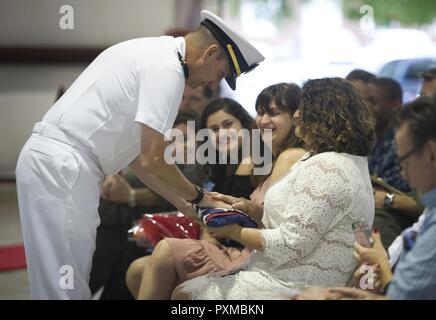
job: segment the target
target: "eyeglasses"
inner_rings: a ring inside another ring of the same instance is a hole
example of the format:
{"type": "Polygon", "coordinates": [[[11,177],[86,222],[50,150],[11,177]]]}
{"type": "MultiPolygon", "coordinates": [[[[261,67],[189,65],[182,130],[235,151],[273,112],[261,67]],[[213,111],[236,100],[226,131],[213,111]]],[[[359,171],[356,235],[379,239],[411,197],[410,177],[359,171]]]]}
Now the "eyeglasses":
{"type": "Polygon", "coordinates": [[[402,156],[397,158],[396,163],[400,170],[406,170],[407,168],[407,164],[404,163],[407,159],[422,148],[424,144],[420,144],[402,156]]]}

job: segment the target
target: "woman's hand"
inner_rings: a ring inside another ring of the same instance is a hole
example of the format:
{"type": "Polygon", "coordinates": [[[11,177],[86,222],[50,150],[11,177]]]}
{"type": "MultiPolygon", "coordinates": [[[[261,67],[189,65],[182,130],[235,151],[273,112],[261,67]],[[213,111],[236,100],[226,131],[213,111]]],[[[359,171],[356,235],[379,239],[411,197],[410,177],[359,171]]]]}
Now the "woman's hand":
{"type": "Polygon", "coordinates": [[[384,300],[388,299],[388,297],[353,288],[348,288],[344,287],[338,288],[324,288],[312,287],[314,288],[309,288],[292,298],[295,300],[348,300],[352,299],[365,300],[384,300]]]}
{"type": "Polygon", "coordinates": [[[360,265],[366,264],[373,265],[389,265],[389,259],[388,254],[383,245],[381,241],[380,234],[377,229],[372,232],[373,246],[374,247],[368,248],[361,245],[357,242],[355,242],[354,249],[354,256],[360,265]]]}
{"type": "Polygon", "coordinates": [[[107,176],[102,184],[102,188],[101,197],[106,200],[118,203],[127,203],[129,198],[130,191],[132,188],[125,178],[119,175],[114,175],[112,176],[107,176]]]}
{"type": "Polygon", "coordinates": [[[334,300],[338,299],[343,295],[336,293],[332,292],[331,289],[327,288],[319,287],[312,287],[306,289],[301,293],[289,298],[292,300],[334,300]]]}
{"type": "Polygon", "coordinates": [[[216,200],[222,201],[226,203],[235,209],[242,211],[253,218],[260,226],[263,213],[263,207],[254,203],[251,201],[244,198],[238,198],[227,195],[225,195],[215,192],[210,192],[211,197],[216,200]]]}
{"type": "Polygon", "coordinates": [[[242,227],[237,224],[231,224],[229,225],[217,228],[206,227],[207,230],[212,237],[212,235],[216,238],[227,238],[235,240],[240,238],[240,234],[242,227]]]}
{"type": "MultiPolygon", "coordinates": [[[[384,248],[380,238],[380,233],[375,229],[372,234],[373,244],[373,248],[367,248],[355,242],[355,247],[354,256],[361,266],[359,270],[367,265],[371,268],[372,272],[375,276],[374,283],[374,291],[379,291],[383,289],[392,278],[392,271],[390,267],[388,254],[384,248]]],[[[360,284],[360,278],[359,281],[360,284]]]]}
{"type": "Polygon", "coordinates": [[[383,295],[376,294],[366,291],[354,288],[349,288],[344,287],[340,288],[331,288],[330,291],[332,295],[335,295],[336,299],[345,300],[355,299],[362,300],[388,300],[388,297],[383,295]]]}
{"type": "Polygon", "coordinates": [[[200,238],[202,240],[206,240],[210,242],[217,243],[217,239],[221,239],[226,238],[224,235],[217,232],[211,231],[213,229],[208,229],[206,225],[202,223],[200,238]]]}
{"type": "Polygon", "coordinates": [[[199,238],[199,240],[204,240],[215,244],[219,244],[219,241],[216,239],[219,239],[219,237],[215,237],[215,235],[213,234],[211,234],[211,232],[205,228],[203,224],[202,223],[200,235],[199,238]]]}
{"type": "Polygon", "coordinates": [[[231,224],[226,226],[217,228],[212,228],[208,227],[208,230],[214,232],[219,233],[223,235],[227,238],[231,239],[241,244],[250,249],[253,249],[261,251],[264,249],[262,241],[263,239],[261,233],[259,229],[251,228],[246,228],[242,227],[237,224],[231,224]]]}

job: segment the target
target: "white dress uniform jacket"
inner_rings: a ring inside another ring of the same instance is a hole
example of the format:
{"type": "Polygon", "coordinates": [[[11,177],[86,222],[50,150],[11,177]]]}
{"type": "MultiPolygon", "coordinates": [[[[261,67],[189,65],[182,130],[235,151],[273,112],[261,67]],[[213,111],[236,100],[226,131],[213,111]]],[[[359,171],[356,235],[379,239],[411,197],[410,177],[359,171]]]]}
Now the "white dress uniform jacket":
{"type": "Polygon", "coordinates": [[[95,243],[96,229],[99,223],[98,208],[100,185],[104,176],[116,173],[135,159],[140,154],[140,124],[144,124],[163,134],[172,127],[181,101],[185,83],[184,74],[176,52],[185,57],[185,38],[160,37],[134,39],[113,46],[101,53],[76,80],[67,91],[51,108],[40,123],[36,124],[31,136],[23,148],[19,157],[16,172],[18,199],[25,246],[31,297],[35,299],[89,299],[91,295],[88,283],[95,243]]]}

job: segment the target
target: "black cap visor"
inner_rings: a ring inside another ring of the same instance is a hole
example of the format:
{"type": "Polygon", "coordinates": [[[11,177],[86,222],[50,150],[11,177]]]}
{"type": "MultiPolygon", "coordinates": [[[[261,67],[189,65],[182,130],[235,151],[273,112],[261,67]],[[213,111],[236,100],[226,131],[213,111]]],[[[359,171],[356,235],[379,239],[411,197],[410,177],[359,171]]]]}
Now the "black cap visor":
{"type": "Polygon", "coordinates": [[[230,76],[225,78],[227,83],[232,90],[235,90],[236,88],[236,76],[230,76]]]}
{"type": "Polygon", "coordinates": [[[232,49],[234,54],[234,58],[236,59],[240,69],[241,74],[254,68],[256,65],[250,67],[247,63],[239,49],[232,39],[222,30],[214,23],[206,18],[201,24],[210,30],[214,37],[215,37],[222,47],[227,56],[227,58],[231,73],[231,75],[225,78],[229,86],[232,90],[236,90],[236,82],[237,74],[233,60],[228,48],[228,45],[230,45],[232,49]]]}

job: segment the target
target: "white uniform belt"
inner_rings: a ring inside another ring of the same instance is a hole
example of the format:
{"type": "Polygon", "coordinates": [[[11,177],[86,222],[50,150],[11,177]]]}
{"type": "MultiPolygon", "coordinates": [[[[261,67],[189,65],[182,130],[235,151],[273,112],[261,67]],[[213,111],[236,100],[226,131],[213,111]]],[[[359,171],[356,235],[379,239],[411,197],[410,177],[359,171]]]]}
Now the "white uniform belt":
{"type": "Polygon", "coordinates": [[[93,153],[90,147],[85,145],[80,141],[75,138],[56,126],[52,124],[41,122],[35,124],[33,129],[33,133],[36,133],[44,137],[52,139],[66,144],[83,153],[89,157],[99,166],[99,162],[97,158],[93,153]]]}

